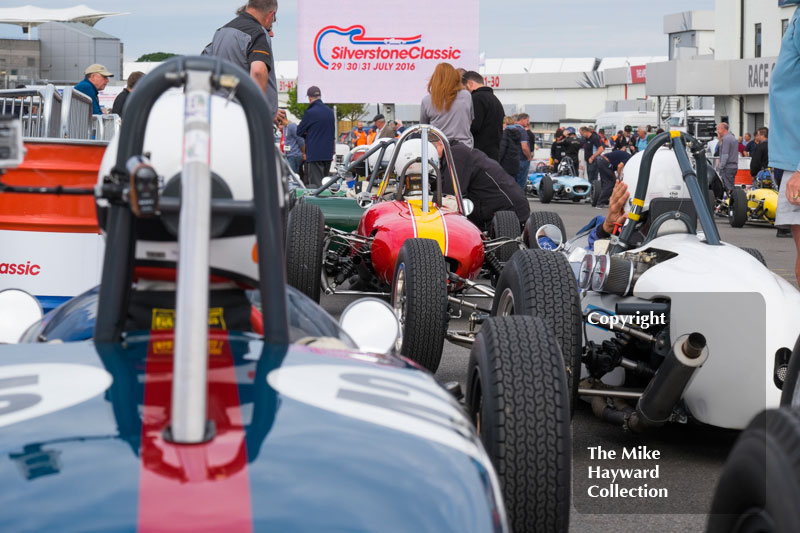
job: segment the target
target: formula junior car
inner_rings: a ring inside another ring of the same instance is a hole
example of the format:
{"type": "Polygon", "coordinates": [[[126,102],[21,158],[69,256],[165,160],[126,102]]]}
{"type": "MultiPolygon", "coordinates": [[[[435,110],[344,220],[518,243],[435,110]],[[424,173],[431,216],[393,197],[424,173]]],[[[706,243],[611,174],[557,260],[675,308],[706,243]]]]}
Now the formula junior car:
{"type": "MultiPolygon", "coordinates": [[[[515,295],[537,290],[543,295],[534,308],[552,324],[564,324],[576,319],[584,331],[580,349],[583,368],[581,386],[573,389],[574,396],[591,397],[596,415],[637,432],[672,422],[694,421],[723,428],[742,429],[765,407],[777,407],[792,345],[800,332],[800,293],[782,278],[767,269],[760,254],[721,242],[710,208],[706,183],[696,176],[706,176],[706,161],[701,146],[690,135],[659,134],[641,155],[637,154],[625,168],[624,179],[632,192],[629,217],[619,237],[594,243],[593,252],[586,251],[587,237],[573,240],[563,254],[541,251],[523,266],[540,271],[535,284],[525,286],[511,275],[516,271],[508,266],[499,280],[495,304],[501,315],[521,312],[514,304],[515,295]],[[575,274],[568,261],[576,267],[581,294],[578,315],[553,300],[553,289],[575,274]],[[693,169],[683,139],[689,140],[697,166],[693,169]],[[745,319],[739,314],[743,306],[751,310],[745,319]],[[658,149],[670,141],[674,150],[658,149]],[[704,231],[697,232],[698,218],[704,231]]],[[[527,258],[517,255],[509,265],[527,258]]]]}
{"type": "Polygon", "coordinates": [[[774,225],[778,202],[778,191],[771,171],[765,170],[760,172],[753,181],[752,187],[748,190],[738,186],[734,188],[730,197],[720,202],[716,211],[719,216],[727,216],[731,226],[739,228],[748,222],[755,223],[765,223],[774,225]]]}
{"type": "Polygon", "coordinates": [[[527,332],[545,328],[533,316],[492,319],[477,337],[477,357],[492,369],[508,368],[516,358],[536,364],[513,372],[537,391],[518,402],[499,389],[491,400],[507,406],[502,413],[483,412],[482,427],[500,428],[505,437],[484,436],[488,454],[457,402],[426,372],[391,353],[400,328],[392,309],[383,302],[363,299],[344,311],[340,328],[314,303],[286,286],[283,262],[281,191],[275,171],[266,99],[246,71],[220,60],[205,57],[170,59],[142,79],[127,104],[128,118],[107,153],[95,198],[107,242],[99,291],[65,303],[57,316],[35,324],[23,337],[30,343],[0,347],[0,522],[6,530],[114,530],[323,531],[384,530],[388,522],[402,530],[473,531],[566,531],[569,514],[569,433],[563,365],[559,352],[529,353],[527,332]],[[93,322],[92,342],[50,342],[86,317],[93,322]],[[163,193],[160,174],[174,171],[182,189],[178,200],[163,193]],[[261,313],[253,313],[245,288],[259,293],[261,313]],[[530,429],[515,422],[535,419],[541,423],[530,429]],[[227,148],[211,161],[214,143],[227,148]],[[57,505],[30,505],[42,501],[61,502],[57,505]],[[238,104],[223,95],[235,91],[238,104]],[[506,474],[499,480],[492,463],[506,474]],[[502,501],[508,495],[508,516],[502,501]]]}
{"type": "Polygon", "coordinates": [[[439,366],[449,316],[448,303],[461,304],[467,291],[491,297],[491,289],[474,281],[484,268],[497,277],[504,263],[520,248],[520,222],[515,213],[502,211],[496,214],[488,232],[484,233],[468,219],[472,203],[462,197],[457,176],[452,172],[453,196],[444,195],[438,177],[438,158],[435,147],[427,141],[429,133],[442,141],[449,168],[455,168],[447,139],[433,127],[423,125],[406,130],[395,146],[380,183],[372,177],[356,200],[364,210],[355,231],[346,231],[329,226],[323,231],[319,214],[313,215],[314,205],[342,206],[344,198],[314,198],[307,206],[303,197],[290,214],[289,233],[294,236],[313,235],[314,240],[295,238],[289,240],[289,271],[304,275],[296,287],[310,287],[309,296],[319,295],[317,280],[322,279],[322,289],[328,294],[367,293],[391,297],[403,328],[399,351],[433,372],[439,366]],[[317,271],[313,269],[312,257],[319,257],[317,271]],[[423,140],[411,137],[420,133],[423,140]]]}
{"type": "Polygon", "coordinates": [[[569,200],[577,202],[591,197],[592,184],[587,180],[576,176],[573,165],[565,159],[559,165],[558,170],[554,173],[548,173],[538,172],[530,174],[526,189],[529,195],[537,197],[543,203],[549,203],[553,200],[569,200]]]}

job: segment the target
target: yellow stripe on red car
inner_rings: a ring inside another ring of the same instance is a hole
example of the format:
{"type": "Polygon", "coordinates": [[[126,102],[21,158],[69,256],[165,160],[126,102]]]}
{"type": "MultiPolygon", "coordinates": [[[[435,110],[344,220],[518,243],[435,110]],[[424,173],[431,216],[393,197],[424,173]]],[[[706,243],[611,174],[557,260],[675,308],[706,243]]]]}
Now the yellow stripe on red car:
{"type": "Polygon", "coordinates": [[[448,251],[448,234],[446,224],[443,213],[437,208],[431,205],[428,213],[423,213],[421,200],[411,200],[406,202],[413,220],[416,238],[425,238],[437,241],[443,254],[446,256],[448,251]]]}

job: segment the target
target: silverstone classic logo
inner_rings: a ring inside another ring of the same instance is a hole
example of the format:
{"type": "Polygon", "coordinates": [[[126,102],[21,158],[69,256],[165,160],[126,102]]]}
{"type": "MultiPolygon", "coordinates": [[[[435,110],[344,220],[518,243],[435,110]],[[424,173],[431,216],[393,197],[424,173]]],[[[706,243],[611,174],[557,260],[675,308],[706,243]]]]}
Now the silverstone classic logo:
{"type": "MultiPolygon", "coordinates": [[[[449,60],[459,60],[462,54],[460,49],[452,47],[444,48],[427,48],[421,45],[423,39],[421,34],[409,37],[375,37],[367,36],[365,26],[355,25],[347,28],[336,26],[327,26],[321,29],[315,37],[314,46],[315,60],[325,70],[341,70],[341,62],[373,61],[380,60],[384,61],[449,60]],[[345,37],[345,45],[324,46],[336,37],[345,37]]],[[[386,64],[380,64],[362,63],[357,70],[389,70],[386,64]]]]}

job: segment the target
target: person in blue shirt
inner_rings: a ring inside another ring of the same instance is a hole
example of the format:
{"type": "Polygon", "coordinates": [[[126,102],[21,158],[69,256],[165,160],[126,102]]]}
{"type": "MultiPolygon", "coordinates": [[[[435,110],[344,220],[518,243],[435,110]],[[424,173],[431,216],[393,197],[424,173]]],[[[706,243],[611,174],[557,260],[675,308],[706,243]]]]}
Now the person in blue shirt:
{"type": "Polygon", "coordinates": [[[598,159],[598,168],[600,176],[601,191],[598,203],[597,208],[603,208],[608,206],[612,191],[618,179],[622,176],[622,172],[625,165],[632,156],[626,151],[616,149],[610,152],[604,151],[598,159]]]}
{"type": "Polygon", "coordinates": [[[306,178],[309,185],[321,186],[323,178],[328,175],[335,150],[336,130],[336,120],[333,110],[324,104],[321,98],[321,92],[318,86],[311,86],[306,93],[311,104],[305,112],[297,130],[297,135],[305,138],[306,144],[306,178]]]}
{"type": "Polygon", "coordinates": [[[303,161],[305,148],[305,142],[303,138],[297,135],[297,125],[291,122],[287,119],[283,117],[284,141],[285,153],[290,167],[295,173],[299,173],[303,161]]]}
{"type": "Polygon", "coordinates": [[[769,166],[777,170],[782,170],[784,175],[792,177],[781,181],[775,224],[779,229],[790,229],[798,252],[795,274],[800,284],[800,107],[798,103],[800,99],[800,7],[795,12],[784,34],[778,60],[772,72],[769,97],[771,129],[769,152],[769,166]]]}
{"type": "Polygon", "coordinates": [[[98,93],[106,87],[113,74],[106,69],[103,65],[97,64],[93,64],[86,68],[84,80],[75,85],[74,89],[88,96],[92,99],[93,115],[102,115],[104,112],[99,103],[99,98],[98,93]]]}

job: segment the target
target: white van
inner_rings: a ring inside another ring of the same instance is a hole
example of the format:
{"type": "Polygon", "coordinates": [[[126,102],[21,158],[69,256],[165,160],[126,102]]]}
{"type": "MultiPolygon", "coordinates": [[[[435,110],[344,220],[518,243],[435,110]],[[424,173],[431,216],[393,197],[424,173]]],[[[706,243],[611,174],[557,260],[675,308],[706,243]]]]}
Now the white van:
{"type": "Polygon", "coordinates": [[[595,125],[595,132],[603,128],[608,139],[627,126],[632,126],[634,133],[639,126],[650,126],[657,127],[658,123],[658,116],[656,112],[648,112],[626,111],[624,112],[610,112],[601,114],[597,117],[595,125]]]}

